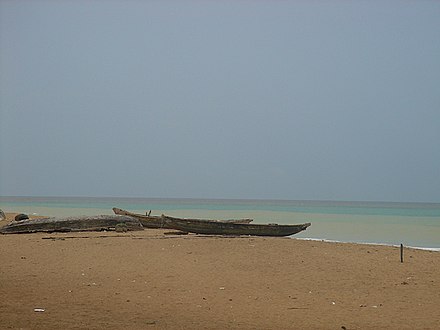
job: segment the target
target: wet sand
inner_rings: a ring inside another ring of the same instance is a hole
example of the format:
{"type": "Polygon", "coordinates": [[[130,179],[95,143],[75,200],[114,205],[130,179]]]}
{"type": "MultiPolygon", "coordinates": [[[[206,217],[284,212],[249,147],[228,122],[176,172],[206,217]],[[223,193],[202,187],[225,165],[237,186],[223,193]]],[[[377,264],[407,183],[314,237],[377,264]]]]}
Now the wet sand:
{"type": "MultiPolygon", "coordinates": [[[[106,232],[0,235],[0,329],[123,329],[229,329],[440,329],[440,252],[405,249],[404,262],[400,262],[400,248],[381,246],[304,241],[287,238],[221,237],[164,235],[165,229],[123,233],[106,232]],[[36,313],[35,308],[45,310],[36,313]]],[[[8,220],[0,221],[0,227],[12,219],[13,214],[8,214],[8,220]]]]}

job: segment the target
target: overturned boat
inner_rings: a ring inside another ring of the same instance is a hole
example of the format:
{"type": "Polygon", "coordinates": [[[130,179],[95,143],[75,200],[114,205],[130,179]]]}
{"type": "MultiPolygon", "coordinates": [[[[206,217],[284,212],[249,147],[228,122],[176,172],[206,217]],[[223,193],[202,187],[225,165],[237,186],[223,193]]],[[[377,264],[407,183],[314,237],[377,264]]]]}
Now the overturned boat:
{"type": "Polygon", "coordinates": [[[132,217],[120,215],[100,215],[96,216],[64,217],[58,217],[31,219],[19,221],[14,221],[5,226],[0,228],[0,233],[5,234],[32,233],[39,232],[68,232],[91,231],[134,231],[143,230],[143,227],[139,219],[132,217]]]}

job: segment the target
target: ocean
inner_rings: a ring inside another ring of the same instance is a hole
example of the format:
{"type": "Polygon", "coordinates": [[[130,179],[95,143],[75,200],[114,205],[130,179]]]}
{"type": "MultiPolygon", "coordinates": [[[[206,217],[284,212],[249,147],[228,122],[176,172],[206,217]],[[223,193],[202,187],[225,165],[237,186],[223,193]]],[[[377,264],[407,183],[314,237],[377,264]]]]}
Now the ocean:
{"type": "Polygon", "coordinates": [[[142,198],[51,197],[0,197],[0,208],[5,212],[18,212],[33,215],[58,216],[112,214],[112,207],[117,207],[144,214],[148,210],[157,215],[164,214],[181,217],[226,219],[237,218],[253,218],[255,223],[269,223],[290,224],[311,222],[312,226],[305,231],[293,236],[293,238],[393,245],[401,245],[440,251],[440,203],[405,203],[359,202],[308,201],[262,200],[176,199],[142,198]]]}

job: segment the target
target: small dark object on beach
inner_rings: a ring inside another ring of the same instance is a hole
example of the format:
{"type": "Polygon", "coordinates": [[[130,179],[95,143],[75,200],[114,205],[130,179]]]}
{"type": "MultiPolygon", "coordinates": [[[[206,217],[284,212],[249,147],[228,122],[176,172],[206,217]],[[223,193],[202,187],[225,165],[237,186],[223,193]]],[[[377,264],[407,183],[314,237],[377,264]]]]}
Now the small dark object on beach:
{"type": "Polygon", "coordinates": [[[186,235],[190,234],[188,232],[178,231],[172,231],[170,232],[164,232],[164,235],[186,235]]]}
{"type": "Polygon", "coordinates": [[[4,212],[0,209],[0,221],[3,220],[7,219],[6,218],[6,216],[4,212]]]}
{"type": "Polygon", "coordinates": [[[404,255],[403,248],[404,248],[403,244],[400,244],[400,260],[402,264],[404,261],[404,255]]]}
{"type": "Polygon", "coordinates": [[[16,220],[14,221],[21,221],[29,219],[29,216],[25,214],[19,214],[17,215],[16,215],[14,219],[16,220]]]}

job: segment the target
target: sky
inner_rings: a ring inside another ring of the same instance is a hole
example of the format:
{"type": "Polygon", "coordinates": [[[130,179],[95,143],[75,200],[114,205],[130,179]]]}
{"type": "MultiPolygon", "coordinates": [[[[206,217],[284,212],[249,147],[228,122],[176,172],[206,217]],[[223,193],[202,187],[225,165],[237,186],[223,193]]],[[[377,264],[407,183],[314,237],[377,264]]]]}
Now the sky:
{"type": "Polygon", "coordinates": [[[12,1],[0,0],[0,196],[74,196],[194,198],[440,202],[440,1],[192,1],[12,1]]]}

